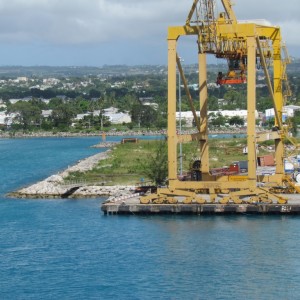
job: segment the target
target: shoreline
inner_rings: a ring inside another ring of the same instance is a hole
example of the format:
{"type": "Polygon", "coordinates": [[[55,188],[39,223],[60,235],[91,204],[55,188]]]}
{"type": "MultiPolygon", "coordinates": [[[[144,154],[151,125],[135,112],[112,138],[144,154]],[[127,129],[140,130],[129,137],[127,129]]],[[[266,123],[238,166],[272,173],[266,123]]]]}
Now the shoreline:
{"type": "Polygon", "coordinates": [[[106,136],[130,136],[134,135],[138,136],[149,135],[163,135],[167,133],[164,131],[123,131],[117,132],[113,131],[105,132],[100,131],[98,132],[88,133],[80,132],[76,133],[70,132],[59,132],[55,133],[51,132],[29,132],[31,133],[17,132],[12,133],[10,132],[0,132],[0,138],[29,138],[60,137],[64,138],[73,137],[100,137],[105,133],[106,136]]]}
{"type": "Polygon", "coordinates": [[[12,198],[30,198],[34,199],[65,198],[74,198],[78,199],[104,197],[108,196],[110,200],[123,196],[131,195],[135,188],[135,186],[124,186],[120,185],[108,186],[104,185],[104,182],[96,182],[92,183],[82,182],[64,182],[64,179],[68,176],[70,172],[84,172],[92,169],[99,161],[107,158],[111,150],[107,150],[93,155],[79,161],[75,164],[54,175],[51,175],[47,178],[30,185],[7,194],[7,197],[12,198]]]}
{"type": "MultiPolygon", "coordinates": [[[[98,144],[90,146],[94,148],[108,148],[106,151],[98,153],[78,161],[73,165],[63,170],[40,181],[7,194],[8,197],[13,198],[31,198],[35,199],[56,198],[93,198],[107,196],[111,200],[121,197],[131,195],[136,188],[136,186],[111,185],[105,185],[105,182],[101,181],[90,183],[92,182],[65,182],[65,178],[69,175],[70,172],[84,172],[92,169],[99,161],[107,158],[110,152],[110,148],[119,142],[109,142],[103,141],[98,144]]],[[[81,134],[77,134],[63,133],[55,135],[46,135],[49,133],[37,134],[39,135],[33,134],[28,135],[24,134],[12,137],[15,138],[28,138],[51,137],[60,137],[65,138],[70,137],[101,136],[102,132],[97,134],[93,133],[83,135],[81,134]]],[[[165,133],[152,131],[142,132],[143,131],[131,132],[112,132],[106,136],[110,136],[143,135],[161,135],[165,133]]],[[[231,132],[226,134],[238,134],[243,132],[231,132]]],[[[224,132],[217,132],[213,134],[224,134],[224,132]]],[[[4,136],[0,134],[0,139],[4,136]]]]}
{"type": "MultiPolygon", "coordinates": [[[[39,132],[30,132],[26,133],[22,132],[0,132],[0,138],[33,138],[56,137],[60,137],[64,138],[73,137],[101,137],[104,133],[107,137],[112,136],[154,136],[167,135],[167,130],[165,129],[163,130],[145,130],[147,131],[141,130],[135,131],[131,130],[127,131],[112,131],[105,132],[103,131],[87,133],[83,132],[55,132],[57,133],[43,131],[39,132]]],[[[246,134],[246,129],[242,128],[233,129],[227,130],[222,129],[218,130],[212,130],[207,133],[211,135],[226,134],[246,134]]],[[[186,130],[185,133],[189,133],[192,131],[186,130]]]]}

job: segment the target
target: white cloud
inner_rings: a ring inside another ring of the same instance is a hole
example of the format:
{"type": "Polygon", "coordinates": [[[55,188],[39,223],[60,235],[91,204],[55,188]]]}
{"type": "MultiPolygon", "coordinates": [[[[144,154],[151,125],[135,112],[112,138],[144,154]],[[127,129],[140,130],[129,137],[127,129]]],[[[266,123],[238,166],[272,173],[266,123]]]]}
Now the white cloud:
{"type": "Polygon", "coordinates": [[[270,0],[254,0],[250,1],[242,0],[235,0],[236,4],[234,8],[238,19],[265,19],[269,21],[272,25],[276,26],[280,26],[283,40],[286,41],[287,45],[300,46],[300,38],[298,33],[300,26],[300,17],[299,19],[300,11],[299,0],[278,1],[270,0]]]}
{"type": "MultiPolygon", "coordinates": [[[[191,7],[193,0],[78,0],[0,0],[0,42],[12,41],[17,42],[27,42],[36,41],[48,44],[72,44],[105,42],[125,40],[165,38],[167,34],[167,27],[171,25],[179,25],[184,24],[187,15],[191,7]]],[[[238,19],[266,19],[275,25],[281,25],[287,44],[300,45],[300,39],[298,35],[300,8],[298,0],[291,0],[284,2],[269,0],[235,0],[234,9],[238,19]]],[[[219,11],[223,10],[221,6],[221,1],[217,1],[219,11]]]]}
{"type": "MultiPolygon", "coordinates": [[[[33,39],[37,39],[45,42],[62,43],[80,43],[106,41],[110,40],[139,38],[142,36],[159,34],[165,32],[170,21],[175,21],[180,14],[185,12],[184,5],[180,5],[172,6],[169,0],[142,1],[132,0],[121,1],[117,0],[26,0],[0,0],[0,38],[3,40],[14,40],[21,41],[33,39]]],[[[178,21],[181,21],[182,17],[178,17],[178,21]]]]}

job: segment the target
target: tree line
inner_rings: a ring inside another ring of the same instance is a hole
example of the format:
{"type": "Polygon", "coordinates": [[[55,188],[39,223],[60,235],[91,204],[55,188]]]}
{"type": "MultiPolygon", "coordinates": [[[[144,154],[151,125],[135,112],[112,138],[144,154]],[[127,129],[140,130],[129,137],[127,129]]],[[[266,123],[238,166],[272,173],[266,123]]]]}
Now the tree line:
{"type": "MultiPolygon", "coordinates": [[[[56,128],[63,130],[69,130],[74,118],[77,114],[91,112],[99,110],[101,114],[96,117],[92,114],[88,116],[76,125],[79,130],[87,127],[97,129],[110,126],[109,121],[103,115],[103,109],[113,106],[118,108],[120,112],[128,112],[132,119],[132,123],[127,125],[129,128],[138,127],[165,129],[167,125],[167,75],[151,75],[119,76],[115,76],[102,81],[97,78],[90,78],[92,84],[88,87],[79,86],[80,78],[69,79],[69,81],[77,84],[75,89],[69,90],[65,89],[61,86],[55,88],[41,89],[16,86],[4,87],[0,89],[0,97],[7,103],[7,111],[17,113],[15,129],[29,129],[40,128],[44,130],[52,130],[56,128]],[[12,105],[8,100],[12,98],[23,98],[29,96],[29,101],[20,101],[12,105]],[[41,111],[52,109],[51,117],[42,119],[41,111]],[[145,105],[143,100],[149,98],[157,106],[145,105]],[[125,82],[120,86],[113,86],[117,82],[125,82]],[[40,99],[49,100],[49,104],[40,99]],[[140,86],[140,88],[133,88],[133,86],[140,86]]],[[[209,111],[247,109],[245,85],[224,86],[209,88],[208,109],[209,111]]],[[[264,112],[266,108],[271,108],[273,104],[266,85],[257,89],[257,110],[264,112]]],[[[239,125],[243,125],[241,118],[224,118],[220,114],[210,120],[213,126],[220,126],[226,123],[239,125]]],[[[300,79],[296,76],[291,76],[290,85],[294,95],[290,102],[296,105],[300,92],[298,88],[300,84],[300,79]]],[[[181,106],[182,111],[190,110],[189,102],[185,90],[181,88],[182,99],[181,106]]],[[[191,89],[190,92],[196,109],[199,110],[199,91],[191,89]]],[[[186,75],[188,83],[195,83],[198,79],[198,74],[194,72],[186,75]]],[[[209,81],[214,82],[214,74],[209,73],[209,81]]],[[[177,86],[177,96],[179,91],[177,86]]]]}

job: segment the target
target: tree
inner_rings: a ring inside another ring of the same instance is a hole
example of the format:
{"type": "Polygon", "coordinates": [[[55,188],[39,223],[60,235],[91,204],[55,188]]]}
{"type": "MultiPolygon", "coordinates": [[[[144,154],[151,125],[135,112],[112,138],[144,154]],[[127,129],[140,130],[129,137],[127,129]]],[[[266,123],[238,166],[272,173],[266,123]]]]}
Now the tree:
{"type": "Polygon", "coordinates": [[[295,116],[289,119],[291,123],[292,130],[294,134],[297,134],[298,128],[298,124],[300,124],[300,111],[295,111],[294,115],[295,116]]]}
{"type": "Polygon", "coordinates": [[[272,97],[258,97],[257,105],[257,109],[260,111],[265,111],[265,110],[270,108],[274,106],[273,102],[271,98],[272,97]]]}
{"type": "Polygon", "coordinates": [[[40,108],[42,110],[46,110],[47,108],[47,104],[40,99],[33,98],[33,99],[28,102],[30,103],[34,106],[40,108]]]}
{"type": "Polygon", "coordinates": [[[79,97],[75,99],[75,103],[73,100],[72,103],[77,113],[85,113],[89,111],[90,107],[90,101],[87,100],[82,98],[83,97],[79,97]]]}
{"type": "Polygon", "coordinates": [[[218,110],[219,108],[218,102],[218,98],[214,96],[209,96],[208,106],[210,111],[218,110]]]}
{"type": "Polygon", "coordinates": [[[158,115],[155,109],[150,106],[145,106],[141,104],[134,104],[131,109],[130,113],[131,113],[132,122],[140,125],[144,127],[150,127],[156,124],[157,118],[158,120],[158,115]]]}
{"type": "Polygon", "coordinates": [[[99,98],[101,97],[101,93],[100,91],[95,89],[91,89],[89,92],[89,95],[90,99],[93,98],[99,98]]]}
{"type": "Polygon", "coordinates": [[[228,121],[230,125],[244,125],[244,119],[242,117],[238,116],[234,116],[230,118],[229,119],[228,121]]]}
{"type": "Polygon", "coordinates": [[[157,142],[157,145],[154,152],[153,153],[149,155],[149,159],[146,161],[140,161],[141,166],[143,175],[147,176],[150,179],[156,184],[154,185],[161,185],[165,183],[168,173],[168,161],[167,146],[167,142],[162,140],[157,142]]]}
{"type": "Polygon", "coordinates": [[[55,127],[57,127],[61,129],[65,129],[66,127],[70,126],[72,122],[72,118],[75,116],[75,112],[71,106],[63,103],[63,104],[58,105],[57,107],[53,109],[51,116],[52,119],[55,127]]]}
{"type": "Polygon", "coordinates": [[[60,98],[52,98],[49,102],[48,107],[50,108],[48,109],[53,109],[57,107],[58,107],[58,106],[63,104],[63,100],[60,98]]]}
{"type": "Polygon", "coordinates": [[[237,108],[242,109],[246,109],[247,104],[246,103],[246,97],[243,92],[244,91],[233,90],[235,89],[229,89],[224,95],[224,99],[228,101],[228,104],[226,105],[226,109],[235,109],[237,108]]]}
{"type": "Polygon", "coordinates": [[[9,108],[9,112],[13,112],[17,113],[16,118],[15,116],[15,121],[21,125],[23,129],[28,129],[32,126],[40,125],[41,119],[41,109],[38,107],[33,105],[32,103],[23,101],[19,101],[13,105],[12,104],[9,108]]]}
{"type": "Polygon", "coordinates": [[[214,126],[224,126],[227,120],[227,118],[223,116],[219,111],[217,114],[213,114],[213,113],[209,115],[209,117],[211,120],[211,124],[214,126]]]}

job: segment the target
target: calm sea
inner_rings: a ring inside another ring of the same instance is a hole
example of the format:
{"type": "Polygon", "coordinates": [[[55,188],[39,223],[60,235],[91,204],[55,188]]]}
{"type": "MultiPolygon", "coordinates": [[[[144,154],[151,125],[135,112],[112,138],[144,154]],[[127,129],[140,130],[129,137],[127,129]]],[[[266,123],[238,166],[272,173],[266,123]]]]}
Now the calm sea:
{"type": "Polygon", "coordinates": [[[196,216],[192,217],[164,216],[104,216],[100,210],[100,205],[103,199],[65,200],[34,200],[6,199],[5,193],[55,173],[80,159],[100,151],[88,147],[99,142],[99,138],[86,138],[0,139],[0,168],[1,172],[0,191],[0,299],[215,299],[300,299],[300,217],[260,216],[196,216]]]}

